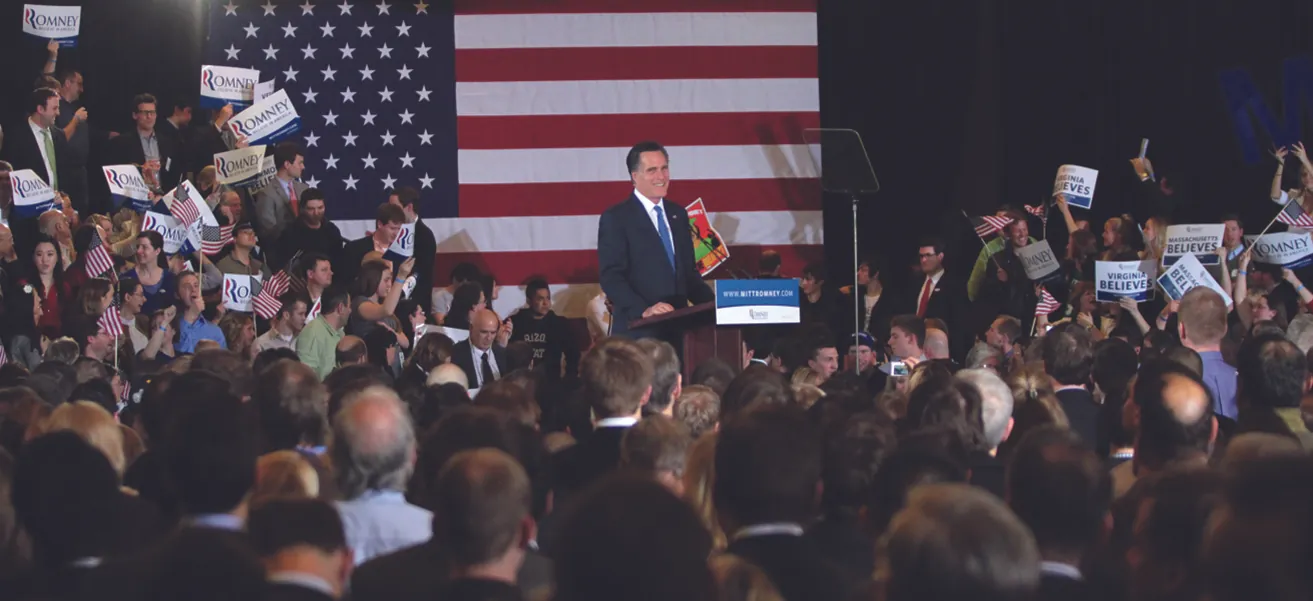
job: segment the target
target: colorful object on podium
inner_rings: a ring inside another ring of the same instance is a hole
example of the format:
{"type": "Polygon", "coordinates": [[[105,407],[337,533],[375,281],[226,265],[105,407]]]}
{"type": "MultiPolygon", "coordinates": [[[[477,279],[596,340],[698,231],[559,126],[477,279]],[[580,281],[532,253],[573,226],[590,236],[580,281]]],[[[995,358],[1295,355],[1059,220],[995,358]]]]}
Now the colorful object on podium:
{"type": "Polygon", "coordinates": [[[729,259],[731,254],[722,237],[712,226],[703,201],[699,198],[686,207],[694,246],[694,255],[700,275],[705,276],[729,259]]]}
{"type": "Polygon", "coordinates": [[[728,325],[796,324],[800,322],[800,290],[798,279],[779,279],[739,280],[715,280],[716,323],[721,326],[728,325]]]}

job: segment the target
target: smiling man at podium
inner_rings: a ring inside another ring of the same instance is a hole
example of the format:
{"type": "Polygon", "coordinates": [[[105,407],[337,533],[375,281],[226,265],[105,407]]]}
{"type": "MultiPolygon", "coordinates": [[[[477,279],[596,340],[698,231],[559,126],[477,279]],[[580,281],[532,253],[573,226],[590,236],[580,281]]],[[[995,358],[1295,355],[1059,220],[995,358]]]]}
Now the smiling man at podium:
{"type": "Polygon", "coordinates": [[[635,188],[630,197],[606,210],[599,219],[598,248],[601,285],[613,307],[612,334],[633,337],[670,337],[649,329],[629,330],[630,321],[667,313],[694,303],[710,302],[715,297],[696,267],[688,216],[684,207],[667,199],[670,180],[668,153],[658,142],[639,142],[627,153],[626,164],[635,188]]]}

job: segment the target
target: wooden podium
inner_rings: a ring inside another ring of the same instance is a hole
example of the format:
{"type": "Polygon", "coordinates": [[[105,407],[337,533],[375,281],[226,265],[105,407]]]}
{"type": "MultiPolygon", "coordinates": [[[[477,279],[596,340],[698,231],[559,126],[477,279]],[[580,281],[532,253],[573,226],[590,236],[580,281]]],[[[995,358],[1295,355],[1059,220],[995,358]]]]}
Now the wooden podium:
{"type": "Polygon", "coordinates": [[[704,361],[713,357],[720,358],[736,368],[743,365],[743,351],[741,329],[734,326],[718,327],[716,323],[716,310],[714,301],[682,308],[668,313],[632,321],[630,329],[647,328],[663,329],[671,334],[664,338],[676,345],[682,359],[684,381],[688,382],[691,378],[693,369],[704,361]]]}

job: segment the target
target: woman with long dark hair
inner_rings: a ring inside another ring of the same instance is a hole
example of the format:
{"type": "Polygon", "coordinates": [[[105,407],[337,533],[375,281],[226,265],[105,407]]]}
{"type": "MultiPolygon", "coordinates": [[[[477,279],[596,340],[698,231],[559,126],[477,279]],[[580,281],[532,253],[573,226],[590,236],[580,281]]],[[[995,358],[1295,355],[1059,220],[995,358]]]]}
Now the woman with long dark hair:
{"type": "Polygon", "coordinates": [[[62,335],[62,315],[64,305],[73,301],[72,290],[64,280],[65,267],[56,241],[48,236],[39,236],[34,247],[26,284],[31,286],[42,307],[42,314],[37,323],[37,330],[43,336],[52,340],[62,335]]]}
{"type": "Polygon", "coordinates": [[[376,327],[378,322],[394,313],[402,295],[402,285],[414,266],[415,260],[411,258],[402,263],[394,279],[391,263],[384,260],[372,260],[364,262],[352,286],[352,311],[345,333],[363,338],[376,327]]]}
{"type": "Polygon", "coordinates": [[[459,342],[468,339],[471,320],[474,313],[487,307],[487,300],[483,287],[477,282],[466,282],[458,287],[454,293],[449,312],[446,316],[442,332],[454,341],[459,342]]]}
{"type": "Polygon", "coordinates": [[[137,236],[136,266],[121,276],[125,279],[135,279],[142,284],[147,299],[142,311],[146,313],[153,313],[174,304],[177,286],[176,278],[170,271],[163,251],[164,243],[162,235],[155,231],[144,231],[137,236]]]}

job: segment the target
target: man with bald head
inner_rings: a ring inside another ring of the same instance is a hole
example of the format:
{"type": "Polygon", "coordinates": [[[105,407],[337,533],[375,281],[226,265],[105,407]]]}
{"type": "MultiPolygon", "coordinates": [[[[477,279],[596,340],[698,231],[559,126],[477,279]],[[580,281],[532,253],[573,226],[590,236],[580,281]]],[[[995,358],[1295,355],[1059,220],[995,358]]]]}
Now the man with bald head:
{"type": "Polygon", "coordinates": [[[1136,379],[1130,412],[1131,422],[1137,425],[1134,458],[1113,469],[1114,496],[1125,494],[1138,479],[1180,465],[1206,465],[1217,434],[1217,420],[1212,412],[1213,402],[1208,390],[1197,375],[1174,361],[1158,360],[1143,366],[1136,379]]]}
{"type": "Polygon", "coordinates": [[[343,500],[336,503],[356,565],[371,558],[425,542],[431,535],[432,513],[407,502],[404,494],[416,457],[416,438],[408,410],[394,391],[384,386],[373,386],[346,398],[341,409],[333,419],[333,437],[329,451],[339,492],[343,500]]]}
{"type": "Polygon", "coordinates": [[[336,346],[335,353],[336,365],[339,367],[357,364],[364,364],[367,360],[367,347],[363,339],[358,336],[347,335],[342,337],[336,346]]]}
{"type": "Polygon", "coordinates": [[[934,328],[926,328],[926,337],[923,350],[927,359],[949,359],[950,357],[948,336],[946,332],[942,330],[934,328]]]}
{"type": "Polygon", "coordinates": [[[508,365],[503,348],[496,346],[496,340],[500,325],[499,317],[493,310],[483,309],[475,313],[470,325],[469,338],[455,345],[452,352],[452,362],[464,369],[471,390],[478,389],[502,377],[504,369],[508,365]]]}
{"type": "Polygon", "coordinates": [[[431,387],[451,383],[457,384],[468,390],[469,386],[469,382],[467,376],[462,368],[451,363],[445,363],[439,365],[432,370],[427,378],[426,385],[431,387]]]}

